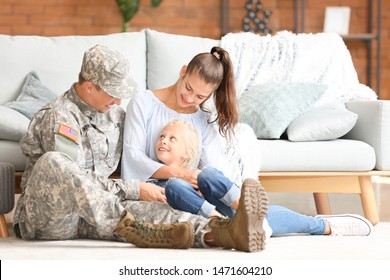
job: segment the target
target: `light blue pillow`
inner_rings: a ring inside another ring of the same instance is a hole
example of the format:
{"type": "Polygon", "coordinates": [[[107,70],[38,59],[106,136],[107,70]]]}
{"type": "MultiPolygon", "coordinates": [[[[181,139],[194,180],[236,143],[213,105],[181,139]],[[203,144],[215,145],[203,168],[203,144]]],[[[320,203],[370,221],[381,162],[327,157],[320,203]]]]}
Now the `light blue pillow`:
{"type": "Polygon", "coordinates": [[[36,72],[32,71],[27,75],[23,86],[21,92],[16,100],[9,102],[4,105],[19,112],[24,115],[30,120],[36,112],[41,108],[49,101],[54,99],[58,96],[50,90],[44,85],[41,82],[36,72]]]}
{"type": "Polygon", "coordinates": [[[252,127],[258,139],[279,139],[293,120],[310,109],[315,102],[322,96],[327,88],[325,84],[297,82],[270,82],[261,84],[255,86],[243,94],[239,100],[239,118],[240,122],[246,123],[252,127]]]}

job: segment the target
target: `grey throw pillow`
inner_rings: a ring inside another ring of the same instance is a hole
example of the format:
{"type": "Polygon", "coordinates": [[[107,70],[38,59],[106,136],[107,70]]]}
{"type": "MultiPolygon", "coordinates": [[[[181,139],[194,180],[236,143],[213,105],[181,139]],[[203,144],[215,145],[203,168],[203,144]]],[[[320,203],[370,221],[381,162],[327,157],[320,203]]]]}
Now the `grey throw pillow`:
{"type": "Polygon", "coordinates": [[[255,86],[243,94],[239,100],[239,118],[240,122],[246,123],[252,127],[258,139],[279,139],[293,120],[310,109],[315,102],[322,96],[327,88],[325,84],[296,82],[271,82],[262,84],[255,86]]]}
{"type": "Polygon", "coordinates": [[[49,101],[54,99],[58,96],[50,90],[44,85],[41,82],[36,72],[32,71],[27,76],[23,86],[20,94],[16,100],[9,102],[4,105],[19,112],[24,115],[30,120],[36,112],[41,108],[49,101]]]}

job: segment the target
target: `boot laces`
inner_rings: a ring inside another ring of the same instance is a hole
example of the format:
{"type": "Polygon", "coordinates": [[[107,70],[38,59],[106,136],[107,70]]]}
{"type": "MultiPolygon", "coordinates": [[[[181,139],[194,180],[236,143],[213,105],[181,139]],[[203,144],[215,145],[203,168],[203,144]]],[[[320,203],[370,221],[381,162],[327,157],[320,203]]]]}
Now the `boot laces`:
{"type": "Polygon", "coordinates": [[[216,219],[218,224],[221,225],[225,225],[230,223],[231,221],[231,219],[229,218],[217,217],[216,219]]]}
{"type": "Polygon", "coordinates": [[[170,229],[163,225],[149,225],[136,220],[132,225],[140,234],[142,238],[147,237],[145,238],[158,239],[165,239],[169,237],[169,233],[170,229]]]}

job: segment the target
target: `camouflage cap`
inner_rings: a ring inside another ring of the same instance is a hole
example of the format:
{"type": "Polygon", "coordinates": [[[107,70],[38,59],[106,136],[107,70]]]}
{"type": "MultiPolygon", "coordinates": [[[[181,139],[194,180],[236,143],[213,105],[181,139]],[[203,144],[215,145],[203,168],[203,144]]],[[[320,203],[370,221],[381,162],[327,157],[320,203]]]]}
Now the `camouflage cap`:
{"type": "Polygon", "coordinates": [[[96,45],[85,52],[83,59],[81,70],[81,74],[84,79],[100,87],[107,93],[113,97],[121,99],[129,98],[138,91],[138,85],[131,77],[129,71],[129,63],[127,59],[117,51],[112,50],[105,46],[100,45],[96,45]]]}

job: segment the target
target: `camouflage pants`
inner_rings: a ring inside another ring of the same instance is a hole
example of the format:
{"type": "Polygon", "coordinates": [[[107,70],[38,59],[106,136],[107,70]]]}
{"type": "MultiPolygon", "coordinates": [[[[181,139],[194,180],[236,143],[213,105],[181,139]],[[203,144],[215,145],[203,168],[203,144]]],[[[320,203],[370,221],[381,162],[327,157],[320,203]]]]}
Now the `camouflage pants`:
{"type": "Polygon", "coordinates": [[[192,222],[195,228],[195,242],[194,247],[207,247],[203,240],[204,234],[209,231],[208,220],[200,216],[176,210],[165,203],[128,200],[124,199],[120,191],[115,191],[115,185],[122,185],[125,181],[108,179],[97,176],[92,172],[87,172],[79,168],[77,164],[64,154],[56,152],[48,152],[39,159],[35,165],[26,186],[24,194],[20,198],[22,205],[19,212],[19,229],[23,239],[33,239],[50,240],[83,238],[111,240],[120,240],[112,234],[127,208],[137,219],[147,222],[158,224],[169,224],[181,221],[187,221],[192,222]]]}

